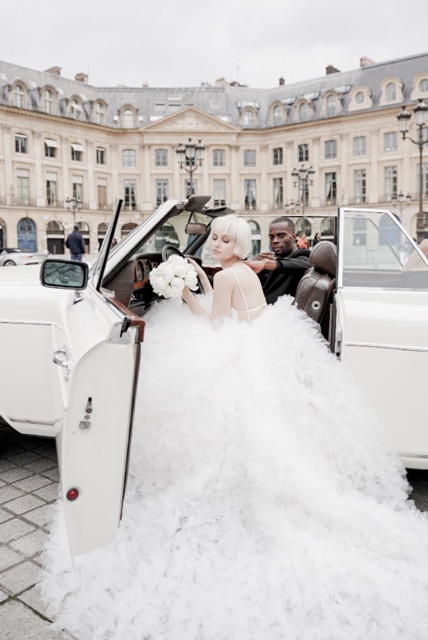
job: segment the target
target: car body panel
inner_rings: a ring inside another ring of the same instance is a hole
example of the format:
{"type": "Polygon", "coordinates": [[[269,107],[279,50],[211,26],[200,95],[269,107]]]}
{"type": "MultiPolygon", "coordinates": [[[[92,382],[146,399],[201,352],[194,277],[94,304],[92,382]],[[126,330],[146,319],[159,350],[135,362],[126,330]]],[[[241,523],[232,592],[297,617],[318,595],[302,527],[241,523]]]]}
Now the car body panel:
{"type": "Polygon", "coordinates": [[[391,448],[398,451],[407,467],[428,468],[428,427],[423,404],[428,368],[428,265],[424,256],[416,250],[406,232],[392,215],[385,210],[373,211],[342,208],[339,212],[338,286],[335,301],[335,350],[347,370],[359,386],[367,403],[375,410],[388,432],[391,448]],[[355,238],[361,238],[356,245],[355,238]]]}

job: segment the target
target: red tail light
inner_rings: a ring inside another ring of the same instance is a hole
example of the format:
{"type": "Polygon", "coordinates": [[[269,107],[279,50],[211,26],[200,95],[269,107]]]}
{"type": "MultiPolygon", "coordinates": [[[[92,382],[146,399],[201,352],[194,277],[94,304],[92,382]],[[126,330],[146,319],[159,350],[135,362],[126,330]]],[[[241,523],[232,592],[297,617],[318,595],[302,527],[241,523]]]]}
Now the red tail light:
{"type": "Polygon", "coordinates": [[[66,496],[68,500],[73,501],[77,499],[79,495],[79,493],[78,489],[74,488],[72,488],[68,490],[66,496]]]}

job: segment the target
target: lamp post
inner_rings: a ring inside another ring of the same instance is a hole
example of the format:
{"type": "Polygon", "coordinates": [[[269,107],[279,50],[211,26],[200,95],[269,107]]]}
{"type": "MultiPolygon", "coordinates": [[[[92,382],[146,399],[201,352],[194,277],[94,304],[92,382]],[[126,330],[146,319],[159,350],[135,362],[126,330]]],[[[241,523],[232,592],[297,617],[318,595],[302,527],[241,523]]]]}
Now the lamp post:
{"type": "MultiPolygon", "coordinates": [[[[305,208],[308,203],[308,199],[309,185],[313,185],[313,177],[316,171],[311,167],[305,167],[302,163],[299,168],[294,168],[291,174],[295,179],[294,182],[294,186],[297,186],[298,192],[298,199],[296,203],[297,207],[300,204],[302,212],[303,226],[303,230],[306,234],[305,215],[305,208]]],[[[310,229],[307,230],[310,234],[310,229]]]]}
{"type": "Polygon", "coordinates": [[[68,210],[72,209],[73,219],[73,226],[76,222],[76,211],[81,211],[82,207],[82,202],[80,198],[73,196],[74,197],[69,197],[65,199],[66,204],[71,205],[66,207],[68,210]]]}
{"type": "Polygon", "coordinates": [[[422,239],[424,229],[425,225],[423,207],[423,165],[422,158],[424,145],[428,143],[428,138],[424,138],[424,128],[426,124],[428,107],[424,103],[422,99],[419,99],[418,103],[414,109],[417,129],[417,138],[416,140],[408,135],[411,115],[411,113],[404,107],[401,112],[396,116],[399,123],[399,127],[403,140],[409,139],[413,143],[418,146],[419,152],[419,209],[417,215],[417,227],[416,231],[418,240],[422,239]]]}
{"type": "Polygon", "coordinates": [[[186,144],[181,143],[176,150],[177,155],[179,159],[180,169],[184,169],[189,175],[189,186],[187,196],[194,194],[193,183],[193,174],[197,168],[197,167],[202,165],[205,147],[199,139],[197,143],[192,142],[191,137],[186,144]]]}
{"type": "Polygon", "coordinates": [[[392,195],[391,200],[395,207],[397,204],[400,211],[400,218],[401,220],[403,209],[410,205],[411,199],[411,194],[409,193],[405,194],[401,191],[397,194],[392,195]]]}

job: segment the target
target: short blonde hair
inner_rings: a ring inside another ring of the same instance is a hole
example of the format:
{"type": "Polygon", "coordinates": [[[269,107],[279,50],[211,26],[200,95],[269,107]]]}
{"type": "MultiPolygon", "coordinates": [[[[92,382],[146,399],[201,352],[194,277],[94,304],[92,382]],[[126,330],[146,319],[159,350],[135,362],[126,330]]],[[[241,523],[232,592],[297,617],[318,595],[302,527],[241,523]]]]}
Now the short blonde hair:
{"type": "Polygon", "coordinates": [[[224,234],[229,236],[235,241],[235,245],[233,253],[241,259],[247,258],[251,249],[251,230],[249,225],[246,220],[233,214],[229,214],[214,219],[211,225],[211,234],[216,233],[220,235],[224,234]]]}

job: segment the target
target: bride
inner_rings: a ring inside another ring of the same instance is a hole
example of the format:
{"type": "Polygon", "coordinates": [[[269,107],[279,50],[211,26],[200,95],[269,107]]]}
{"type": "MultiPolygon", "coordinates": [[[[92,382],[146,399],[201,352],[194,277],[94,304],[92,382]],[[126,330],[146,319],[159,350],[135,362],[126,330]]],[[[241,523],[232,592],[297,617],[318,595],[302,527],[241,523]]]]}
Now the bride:
{"type": "Polygon", "coordinates": [[[185,287],[182,300],[167,299],[148,312],[124,514],[115,543],[76,558],[74,566],[68,554],[65,527],[60,503],[45,554],[42,592],[57,626],[80,640],[425,640],[428,626],[428,522],[409,499],[404,471],[396,457],[388,452],[388,444],[376,417],[366,410],[352,384],[326,346],[314,324],[285,297],[267,308],[258,278],[243,261],[251,246],[249,225],[234,215],[214,220],[211,237],[212,252],[223,268],[215,275],[213,290],[204,272],[196,265],[206,296],[195,296],[185,287]]]}

